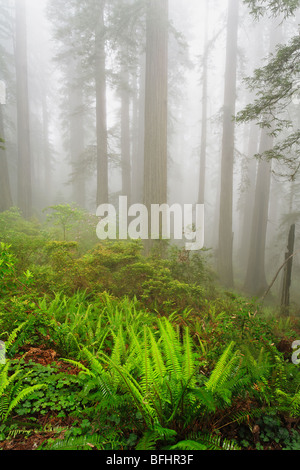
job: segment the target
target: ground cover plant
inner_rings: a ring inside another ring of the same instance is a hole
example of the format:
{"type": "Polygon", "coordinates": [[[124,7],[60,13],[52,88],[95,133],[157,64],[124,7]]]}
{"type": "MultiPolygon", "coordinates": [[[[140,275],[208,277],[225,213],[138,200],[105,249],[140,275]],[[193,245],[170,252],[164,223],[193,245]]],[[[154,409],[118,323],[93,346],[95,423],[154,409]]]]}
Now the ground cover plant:
{"type": "Polygon", "coordinates": [[[91,225],[79,238],[76,228],[86,214],[74,212],[61,231],[57,231],[57,213],[70,215],[70,207],[63,210],[61,206],[54,211],[55,217],[43,223],[24,221],[16,209],[0,214],[1,243],[0,249],[0,338],[5,344],[5,360],[0,365],[0,449],[48,449],[147,450],[278,449],[299,450],[300,375],[298,365],[292,362],[292,342],[299,337],[299,320],[297,316],[281,317],[272,306],[266,308],[258,302],[221,289],[218,285],[205,251],[193,254],[168,246],[145,257],[140,242],[100,242],[93,238],[91,225]]]}

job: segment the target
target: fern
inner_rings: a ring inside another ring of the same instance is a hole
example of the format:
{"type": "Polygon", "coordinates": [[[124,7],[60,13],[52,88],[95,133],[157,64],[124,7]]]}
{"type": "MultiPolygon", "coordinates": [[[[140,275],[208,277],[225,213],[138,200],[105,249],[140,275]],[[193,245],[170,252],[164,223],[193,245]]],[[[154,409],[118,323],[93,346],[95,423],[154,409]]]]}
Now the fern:
{"type": "Polygon", "coordinates": [[[293,395],[291,395],[279,389],[275,391],[278,398],[278,402],[283,406],[283,408],[288,410],[290,415],[291,416],[295,418],[299,418],[300,414],[300,390],[293,395]]]}
{"type": "Polygon", "coordinates": [[[5,365],[0,367],[0,416],[2,421],[5,422],[14,409],[18,406],[18,404],[35,391],[46,387],[46,385],[40,384],[23,388],[23,383],[21,379],[17,379],[21,372],[19,369],[9,376],[9,371],[10,363],[8,360],[5,365]]]}
{"type": "Polygon", "coordinates": [[[20,325],[11,332],[5,342],[5,350],[7,351],[11,350],[11,349],[15,342],[18,335],[25,327],[28,323],[28,321],[21,323],[20,325]]]}
{"type": "Polygon", "coordinates": [[[207,449],[210,450],[225,450],[230,451],[237,450],[241,450],[240,446],[234,441],[231,441],[221,436],[216,436],[208,435],[202,437],[203,442],[207,445],[207,449]]]}
{"type": "Polygon", "coordinates": [[[207,450],[207,447],[203,444],[199,442],[191,440],[183,440],[174,445],[169,448],[171,450],[199,450],[204,451],[202,450],[207,450]]]}
{"type": "Polygon", "coordinates": [[[159,321],[159,325],[161,336],[162,341],[162,345],[165,355],[166,361],[166,365],[169,373],[172,377],[177,378],[181,376],[181,370],[179,358],[180,356],[180,345],[177,337],[174,330],[169,322],[165,319],[159,321]]]}
{"type": "Polygon", "coordinates": [[[217,401],[213,392],[209,390],[205,389],[205,387],[200,387],[197,389],[190,389],[189,392],[192,395],[197,399],[198,405],[200,404],[202,411],[206,413],[215,412],[217,408],[217,401]]]}
{"type": "Polygon", "coordinates": [[[156,448],[156,444],[157,442],[160,438],[156,431],[150,430],[149,430],[145,432],[143,436],[139,441],[136,447],[136,450],[155,450],[156,448]]]}
{"type": "Polygon", "coordinates": [[[211,375],[206,383],[206,388],[214,392],[215,391],[224,389],[224,387],[229,378],[234,374],[237,364],[240,360],[236,352],[233,351],[234,346],[234,342],[231,342],[225,350],[217,362],[211,375]]]}
{"type": "Polygon", "coordinates": [[[195,369],[195,364],[193,359],[192,344],[189,328],[187,326],[185,329],[184,341],[183,364],[183,377],[186,382],[191,380],[189,379],[194,375],[195,369]]]}
{"type": "Polygon", "coordinates": [[[199,433],[191,433],[188,437],[188,439],[179,442],[174,446],[170,447],[170,450],[174,450],[178,449],[185,450],[232,450],[242,450],[239,446],[235,441],[231,441],[220,436],[215,436],[207,434],[199,433]]]}
{"type": "Polygon", "coordinates": [[[151,353],[153,361],[153,366],[161,380],[163,380],[166,374],[166,367],[164,363],[163,357],[158,345],[150,329],[148,331],[150,340],[151,348],[151,353]]]}
{"type": "Polygon", "coordinates": [[[105,450],[108,446],[112,450],[120,447],[120,445],[112,439],[112,441],[100,435],[94,434],[90,436],[69,437],[61,440],[57,440],[53,443],[49,443],[42,446],[43,450],[97,450],[105,450]]]}

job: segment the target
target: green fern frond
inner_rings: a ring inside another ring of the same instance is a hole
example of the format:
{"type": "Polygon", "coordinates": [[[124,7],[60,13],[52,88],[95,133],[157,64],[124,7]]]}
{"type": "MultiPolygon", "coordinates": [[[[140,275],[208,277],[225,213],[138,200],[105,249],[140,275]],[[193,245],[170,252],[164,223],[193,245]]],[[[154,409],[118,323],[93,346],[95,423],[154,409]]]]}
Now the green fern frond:
{"type": "Polygon", "coordinates": [[[201,450],[199,451],[207,450],[207,447],[203,444],[199,442],[191,440],[183,440],[174,445],[169,448],[171,450],[201,450]]]}
{"type": "Polygon", "coordinates": [[[103,367],[101,362],[86,348],[82,352],[88,360],[90,364],[92,373],[98,382],[98,386],[100,390],[103,397],[109,396],[113,396],[115,394],[115,390],[116,386],[112,382],[111,378],[103,367]]]}
{"type": "Polygon", "coordinates": [[[208,390],[203,387],[199,387],[198,389],[191,389],[190,388],[189,393],[195,397],[200,404],[204,408],[205,412],[215,412],[217,407],[215,397],[212,391],[208,390]]]}
{"type": "Polygon", "coordinates": [[[71,364],[76,367],[80,370],[85,374],[89,376],[94,377],[94,373],[80,362],[75,360],[67,359],[62,358],[61,360],[71,364]]]}
{"type": "Polygon", "coordinates": [[[161,335],[162,345],[165,355],[166,367],[168,368],[168,372],[175,378],[181,377],[181,373],[180,356],[181,356],[180,345],[176,334],[170,323],[164,318],[164,321],[160,320],[159,325],[161,335]]]}
{"type": "Polygon", "coordinates": [[[147,400],[147,397],[144,396],[143,390],[140,385],[130,373],[123,367],[118,364],[114,363],[107,355],[102,354],[103,359],[115,369],[118,373],[122,380],[125,387],[127,391],[131,396],[138,409],[142,415],[147,425],[152,426],[154,418],[156,414],[154,409],[147,400]]]}
{"type": "Polygon", "coordinates": [[[236,351],[235,353],[233,350],[235,343],[231,342],[222,354],[215,366],[206,384],[206,389],[213,391],[220,390],[224,385],[229,378],[235,370],[236,366],[239,361],[236,351]]]}
{"type": "Polygon", "coordinates": [[[136,447],[136,450],[155,450],[157,441],[160,439],[156,431],[151,430],[147,430],[139,441],[136,447]]]}
{"type": "Polygon", "coordinates": [[[165,376],[166,372],[166,369],[162,355],[157,343],[152,332],[151,331],[149,327],[148,329],[148,333],[150,340],[152,359],[153,357],[153,366],[154,368],[157,372],[161,380],[163,380],[165,376]]]}
{"type": "Polygon", "coordinates": [[[121,364],[122,357],[125,355],[126,350],[124,336],[124,331],[122,327],[123,326],[120,326],[118,331],[114,336],[114,345],[111,353],[111,357],[112,361],[118,364],[121,364]]]}
{"type": "Polygon", "coordinates": [[[234,441],[231,441],[220,436],[210,436],[208,439],[207,443],[208,447],[208,450],[225,450],[230,451],[237,450],[241,450],[240,446],[234,441]]]}
{"type": "MultiPolygon", "coordinates": [[[[48,450],[104,450],[108,444],[107,439],[100,435],[94,434],[89,436],[70,437],[66,439],[61,440],[57,440],[53,443],[48,444],[45,446],[43,446],[43,449],[48,450]]],[[[113,445],[110,446],[113,447],[113,445]]]]}
{"type": "Polygon", "coordinates": [[[26,321],[22,323],[16,328],[12,331],[5,342],[5,348],[7,352],[11,347],[15,341],[19,333],[28,323],[28,321],[26,321]]]}
{"type": "Polygon", "coordinates": [[[206,447],[206,450],[234,450],[241,450],[240,446],[234,441],[231,441],[221,436],[215,436],[210,434],[196,433],[190,433],[189,438],[194,442],[198,442],[202,445],[206,447]]]}
{"type": "Polygon", "coordinates": [[[18,394],[10,403],[6,411],[3,415],[3,422],[5,422],[10,414],[17,405],[22,401],[29,395],[33,393],[34,391],[42,389],[42,388],[46,388],[46,385],[42,384],[38,384],[33,386],[27,387],[20,392],[18,394]]]}
{"type": "MultiPolygon", "coordinates": [[[[262,407],[263,408],[253,408],[250,410],[243,410],[232,414],[230,423],[231,422],[232,423],[236,422],[239,425],[243,423],[244,422],[250,422],[257,418],[258,418],[264,414],[265,414],[266,410],[262,407]]],[[[273,408],[268,408],[269,411],[273,408]]]]}
{"type": "Polygon", "coordinates": [[[13,374],[9,375],[10,361],[6,361],[6,365],[0,365],[0,397],[3,393],[4,395],[5,390],[13,384],[17,377],[21,372],[18,368],[13,374]]]}
{"type": "Polygon", "coordinates": [[[298,418],[300,415],[300,390],[296,393],[294,395],[290,395],[287,393],[277,388],[276,393],[277,397],[280,404],[289,410],[290,415],[295,418],[298,418]]]}
{"type": "Polygon", "coordinates": [[[183,377],[185,381],[189,381],[190,379],[193,375],[195,371],[195,365],[193,357],[192,344],[189,328],[185,327],[184,343],[183,348],[183,377]]]}

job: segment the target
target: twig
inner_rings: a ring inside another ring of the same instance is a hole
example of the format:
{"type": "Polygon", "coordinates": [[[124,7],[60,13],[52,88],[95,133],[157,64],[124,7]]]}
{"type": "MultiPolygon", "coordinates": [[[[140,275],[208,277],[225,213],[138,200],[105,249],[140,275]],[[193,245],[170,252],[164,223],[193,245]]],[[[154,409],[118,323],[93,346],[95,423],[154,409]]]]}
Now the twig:
{"type": "Polygon", "coordinates": [[[287,258],[284,262],[280,267],[276,273],[271,283],[263,295],[261,299],[261,301],[264,301],[265,298],[271,289],[277,278],[279,274],[283,267],[287,264],[289,260],[295,256],[296,254],[300,252],[300,250],[298,250],[295,252],[287,258]]]}

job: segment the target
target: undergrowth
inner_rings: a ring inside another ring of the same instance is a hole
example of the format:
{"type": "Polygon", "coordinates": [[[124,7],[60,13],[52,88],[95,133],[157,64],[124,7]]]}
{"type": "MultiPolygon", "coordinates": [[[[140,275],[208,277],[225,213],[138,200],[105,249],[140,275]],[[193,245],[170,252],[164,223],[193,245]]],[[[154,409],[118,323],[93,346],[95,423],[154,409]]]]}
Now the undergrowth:
{"type": "Polygon", "coordinates": [[[258,303],[218,288],[205,251],[193,254],[177,248],[165,248],[162,256],[156,252],[147,257],[143,256],[141,243],[135,241],[98,243],[93,237],[93,225],[84,213],[54,206],[47,224],[24,221],[16,209],[0,215],[0,338],[5,344],[6,360],[0,362],[0,447],[6,449],[14,440],[24,446],[31,435],[42,435],[38,449],[154,450],[159,449],[181,450],[246,449],[299,449],[300,374],[298,365],[293,363],[291,345],[299,333],[299,321],[295,318],[283,318],[264,310],[258,303]]]}

